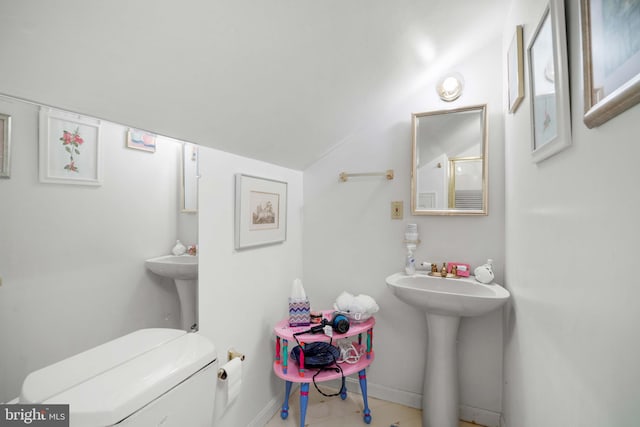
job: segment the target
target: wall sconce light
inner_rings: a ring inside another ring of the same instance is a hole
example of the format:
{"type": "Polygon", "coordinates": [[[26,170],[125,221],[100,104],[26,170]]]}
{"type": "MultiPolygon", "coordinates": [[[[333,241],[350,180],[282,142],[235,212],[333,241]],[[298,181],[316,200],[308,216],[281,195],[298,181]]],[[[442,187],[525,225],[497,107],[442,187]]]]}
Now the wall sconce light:
{"type": "Polygon", "coordinates": [[[464,80],[462,76],[458,73],[451,73],[442,77],[437,83],[436,90],[439,96],[443,101],[450,102],[455,100],[461,96],[464,86],[464,80]]]}

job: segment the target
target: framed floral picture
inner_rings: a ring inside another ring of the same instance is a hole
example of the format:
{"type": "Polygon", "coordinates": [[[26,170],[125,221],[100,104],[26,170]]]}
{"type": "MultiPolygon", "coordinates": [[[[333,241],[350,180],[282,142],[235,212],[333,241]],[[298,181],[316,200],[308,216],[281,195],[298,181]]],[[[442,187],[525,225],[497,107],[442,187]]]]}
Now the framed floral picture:
{"type": "Polygon", "coordinates": [[[584,123],[590,128],[599,126],[640,102],[640,1],[581,0],[584,92],[584,123]]]}
{"type": "Polygon", "coordinates": [[[235,213],[235,249],[243,249],[286,241],[287,183],[285,182],[241,174],[236,174],[235,187],[236,200],[235,213]]]}
{"type": "Polygon", "coordinates": [[[571,124],[569,90],[568,64],[564,4],[564,0],[550,0],[544,11],[527,49],[528,56],[532,131],[532,160],[537,163],[542,161],[567,148],[571,143],[571,124]]]}
{"type": "Polygon", "coordinates": [[[39,168],[40,182],[47,183],[86,185],[102,185],[101,147],[100,138],[100,120],[94,119],[42,106],[40,110],[39,154],[39,168]]]}
{"type": "Polygon", "coordinates": [[[10,178],[10,157],[11,149],[10,151],[11,139],[11,116],[3,114],[0,114],[0,178],[10,178]]]}

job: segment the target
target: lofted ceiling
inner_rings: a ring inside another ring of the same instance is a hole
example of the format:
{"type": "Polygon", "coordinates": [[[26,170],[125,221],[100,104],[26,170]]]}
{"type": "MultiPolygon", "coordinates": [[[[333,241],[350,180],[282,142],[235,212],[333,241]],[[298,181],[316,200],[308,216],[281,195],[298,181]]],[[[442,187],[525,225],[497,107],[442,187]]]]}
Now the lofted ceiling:
{"type": "Polygon", "coordinates": [[[510,0],[189,0],[182,1],[166,0],[0,0],[0,93],[74,111],[283,166],[302,170],[387,110],[395,92],[429,70],[441,73],[480,43],[500,37],[510,0]]]}

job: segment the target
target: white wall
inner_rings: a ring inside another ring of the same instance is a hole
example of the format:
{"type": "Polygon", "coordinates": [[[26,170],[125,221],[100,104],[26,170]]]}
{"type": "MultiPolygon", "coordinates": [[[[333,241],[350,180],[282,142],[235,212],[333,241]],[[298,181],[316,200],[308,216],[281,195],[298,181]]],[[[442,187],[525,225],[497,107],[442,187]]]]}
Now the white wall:
{"type": "MultiPolygon", "coordinates": [[[[636,273],[638,258],[640,194],[637,185],[640,180],[638,130],[640,109],[638,105],[597,128],[588,130],[583,123],[583,84],[578,1],[567,2],[573,146],[538,165],[531,163],[530,149],[530,90],[515,115],[505,115],[506,160],[506,247],[507,251],[506,284],[514,296],[506,334],[504,407],[505,423],[508,427],[566,426],[595,427],[606,426],[629,427],[638,425],[640,369],[640,343],[638,336],[640,289],[636,273]]],[[[517,24],[524,24],[525,46],[529,42],[546,2],[541,0],[521,0],[514,3],[505,27],[502,47],[505,53],[517,24]]]]}
{"type": "Polygon", "coordinates": [[[362,122],[372,120],[377,109],[383,108],[390,98],[378,95],[389,89],[398,94],[393,82],[411,73],[410,69],[441,70],[451,64],[450,45],[473,51],[485,32],[498,35],[507,0],[447,0],[346,1],[274,0],[268,2],[191,0],[188,5],[172,0],[102,1],[58,0],[54,3],[37,0],[0,0],[0,56],[3,60],[0,92],[36,100],[197,143],[301,170],[362,122]],[[73,57],[73,66],[60,67],[61,57],[69,63],[73,57]]]}
{"type": "MultiPolygon", "coordinates": [[[[502,281],[504,257],[504,195],[501,78],[502,71],[501,42],[498,37],[450,68],[459,70],[466,79],[465,94],[451,105],[440,101],[435,94],[435,77],[428,80],[397,102],[388,102],[393,108],[380,112],[377,118],[304,172],[304,263],[305,281],[312,305],[317,308],[328,308],[343,289],[355,294],[364,293],[373,296],[380,305],[375,334],[376,359],[368,376],[371,394],[417,406],[421,398],[427,337],[426,322],[421,312],[397,300],[387,288],[385,277],[404,268],[405,249],[403,243],[405,224],[417,222],[422,242],[417,251],[416,260],[469,262],[474,268],[492,257],[496,262],[498,283],[502,281]],[[410,216],[411,113],[449,108],[488,103],[489,139],[489,217],[462,217],[410,216]],[[345,183],[339,183],[338,175],[341,171],[354,172],[384,171],[391,168],[396,171],[393,182],[380,178],[354,178],[345,183]],[[405,217],[402,221],[390,220],[390,201],[404,201],[405,217]]],[[[496,424],[501,407],[502,314],[498,311],[479,318],[462,320],[459,343],[459,361],[462,405],[489,411],[490,420],[484,422],[496,424]]],[[[399,88],[395,95],[405,92],[399,88]]]]}
{"type": "Polygon", "coordinates": [[[38,106],[0,96],[0,112],[12,115],[11,179],[0,181],[0,317],[0,402],[18,396],[22,381],[29,372],[139,328],[150,327],[177,327],[179,323],[179,305],[174,285],[146,271],[144,265],[146,258],[168,253],[176,238],[179,150],[175,142],[161,141],[155,154],[124,148],[126,128],[107,122],[102,122],[102,140],[104,147],[104,184],[98,187],[38,183],[38,106]]]}
{"type": "Polygon", "coordinates": [[[284,382],[273,375],[272,366],[275,349],[274,323],[288,315],[288,297],[293,279],[302,276],[302,172],[284,168],[201,146],[200,150],[199,231],[200,246],[199,283],[199,300],[200,332],[215,343],[221,365],[226,362],[227,350],[232,347],[245,354],[242,391],[237,400],[229,405],[219,382],[214,425],[221,427],[254,425],[261,426],[269,420],[281,402],[280,397],[284,391],[284,382]],[[234,250],[234,208],[235,204],[234,177],[236,172],[288,182],[287,237],[283,243],[239,251],[234,250]]]}

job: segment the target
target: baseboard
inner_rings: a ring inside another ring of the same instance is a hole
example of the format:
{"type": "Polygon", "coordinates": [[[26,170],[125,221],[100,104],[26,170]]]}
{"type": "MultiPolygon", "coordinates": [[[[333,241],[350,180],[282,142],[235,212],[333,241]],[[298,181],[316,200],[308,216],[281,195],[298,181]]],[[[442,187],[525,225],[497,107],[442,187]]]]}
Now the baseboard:
{"type": "MultiPolygon", "coordinates": [[[[390,402],[395,403],[414,408],[420,409],[422,405],[422,394],[421,394],[395,389],[377,384],[367,381],[367,392],[368,396],[390,402]]],[[[358,380],[353,378],[347,378],[346,380],[347,390],[351,393],[361,394],[360,386],[358,380]]],[[[340,388],[340,382],[336,382],[332,385],[336,388],[340,388]]]]}
{"type": "MultiPolygon", "coordinates": [[[[367,394],[371,397],[414,408],[421,409],[422,405],[422,394],[399,390],[369,382],[367,384],[367,394]]],[[[488,427],[507,427],[501,424],[501,414],[489,410],[463,405],[459,405],[459,411],[460,419],[465,421],[472,422],[488,427]]],[[[358,379],[348,377],[346,382],[349,393],[354,393],[361,394],[358,379]]],[[[337,389],[340,387],[340,381],[331,381],[326,383],[330,387],[337,389]]]]}
{"type": "MultiPolygon", "coordinates": [[[[282,391],[269,401],[265,407],[261,410],[247,426],[248,427],[264,427],[271,419],[281,408],[282,403],[284,398],[284,391],[282,391]]],[[[291,390],[291,393],[294,393],[297,389],[298,384],[294,384],[291,390]]]]}
{"type": "Polygon", "coordinates": [[[501,423],[501,415],[500,413],[464,405],[459,405],[459,415],[461,420],[478,424],[488,427],[500,427],[501,423]]]}

